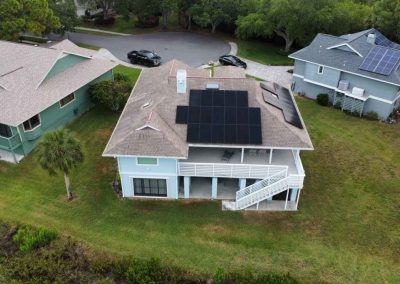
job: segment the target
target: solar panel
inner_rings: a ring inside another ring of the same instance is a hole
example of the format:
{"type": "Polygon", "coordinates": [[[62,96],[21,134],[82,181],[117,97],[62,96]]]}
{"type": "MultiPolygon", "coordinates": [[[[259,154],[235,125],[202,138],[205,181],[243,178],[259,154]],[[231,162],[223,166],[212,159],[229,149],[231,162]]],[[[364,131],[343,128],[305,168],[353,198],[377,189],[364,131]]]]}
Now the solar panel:
{"type": "Polygon", "coordinates": [[[177,106],[176,123],[179,124],[187,124],[188,120],[188,110],[189,110],[188,106],[177,106]]]}
{"type": "Polygon", "coordinates": [[[375,43],[378,45],[385,46],[387,47],[391,45],[393,43],[388,39],[384,36],[384,35],[379,32],[375,32],[375,43]]]}
{"type": "Polygon", "coordinates": [[[200,107],[195,107],[189,106],[188,121],[188,123],[199,123],[200,121],[200,107]]]}
{"type": "Polygon", "coordinates": [[[208,124],[212,122],[212,107],[201,107],[200,112],[200,122],[203,123],[208,123],[208,124]]]}
{"type": "Polygon", "coordinates": [[[244,124],[244,125],[248,124],[249,118],[248,119],[249,113],[249,112],[248,108],[244,108],[245,107],[241,108],[237,108],[236,119],[237,117],[237,124],[244,124]]]}
{"type": "Polygon", "coordinates": [[[259,108],[248,108],[248,95],[247,91],[223,90],[208,89],[204,90],[190,90],[189,106],[177,106],[176,123],[188,123],[187,134],[187,141],[194,143],[214,143],[237,144],[262,144],[261,123],[261,113],[259,108]]]}
{"type": "Polygon", "coordinates": [[[194,142],[199,142],[199,131],[200,125],[198,124],[188,124],[187,131],[187,141],[194,142]]]}
{"type": "Polygon", "coordinates": [[[227,90],[226,92],[225,90],[225,106],[236,106],[236,92],[231,90],[227,90]]]}
{"type": "Polygon", "coordinates": [[[279,85],[274,83],[274,90],[276,90],[276,93],[272,93],[271,90],[268,91],[264,89],[263,94],[263,98],[265,102],[278,108],[282,110],[285,121],[289,123],[298,128],[303,129],[302,123],[289,90],[279,85]]]}
{"type": "Polygon", "coordinates": [[[199,90],[192,90],[190,91],[189,104],[191,106],[200,106],[201,104],[201,91],[199,90]]]}
{"type": "Polygon", "coordinates": [[[368,54],[359,68],[362,70],[371,72],[387,76],[390,75],[394,68],[398,63],[400,59],[400,50],[398,50],[381,46],[375,46],[368,54]]]}
{"type": "Polygon", "coordinates": [[[248,93],[245,91],[237,91],[236,94],[236,100],[237,106],[246,107],[248,106],[248,93]]]}

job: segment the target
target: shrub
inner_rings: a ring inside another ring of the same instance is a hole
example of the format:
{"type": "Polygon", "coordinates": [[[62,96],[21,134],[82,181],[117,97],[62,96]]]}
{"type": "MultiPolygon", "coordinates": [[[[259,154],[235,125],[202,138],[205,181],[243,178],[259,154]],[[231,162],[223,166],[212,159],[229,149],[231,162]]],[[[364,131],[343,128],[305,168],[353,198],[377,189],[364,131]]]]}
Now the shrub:
{"type": "Polygon", "coordinates": [[[55,232],[42,227],[35,228],[28,226],[24,226],[19,228],[17,232],[12,239],[18,244],[20,251],[24,252],[28,252],[37,248],[45,246],[49,244],[53,240],[58,236],[55,232]]]}
{"type": "Polygon", "coordinates": [[[100,26],[110,26],[114,24],[115,22],[115,18],[113,17],[109,17],[105,19],[101,16],[102,17],[96,17],[94,20],[94,24],[100,26]]]}
{"type": "Polygon", "coordinates": [[[161,283],[164,278],[163,268],[161,265],[159,260],[153,258],[148,261],[133,260],[131,264],[126,273],[126,277],[129,283],[136,284],[161,283]]]}
{"type": "Polygon", "coordinates": [[[322,106],[328,106],[329,104],[329,95],[327,94],[318,94],[317,97],[317,103],[322,106]]]}
{"type": "Polygon", "coordinates": [[[126,103],[130,93],[131,87],[130,83],[124,80],[126,79],[124,75],[117,75],[118,80],[110,81],[112,80],[103,81],[96,83],[89,88],[89,93],[94,101],[104,105],[114,112],[117,112],[123,108],[126,103]],[[124,78],[122,81],[121,78],[124,78]]]}
{"type": "Polygon", "coordinates": [[[114,80],[117,81],[121,81],[130,82],[129,77],[127,75],[120,73],[114,73],[114,80]]]}
{"type": "Polygon", "coordinates": [[[379,118],[379,116],[377,112],[373,111],[370,111],[368,112],[363,116],[367,119],[370,120],[378,120],[379,118]]]}

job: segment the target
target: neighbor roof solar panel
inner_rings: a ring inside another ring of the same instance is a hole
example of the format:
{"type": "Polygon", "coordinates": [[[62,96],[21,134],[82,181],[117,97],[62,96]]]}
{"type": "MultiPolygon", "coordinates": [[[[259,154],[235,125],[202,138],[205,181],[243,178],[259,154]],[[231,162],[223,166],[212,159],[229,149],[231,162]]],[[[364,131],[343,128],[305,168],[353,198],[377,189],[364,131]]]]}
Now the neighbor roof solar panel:
{"type": "Polygon", "coordinates": [[[368,54],[359,68],[362,70],[371,72],[387,76],[390,75],[394,68],[398,63],[400,59],[400,50],[390,48],[381,46],[375,46],[368,54]]]}
{"type": "Polygon", "coordinates": [[[213,143],[236,144],[262,144],[261,121],[261,113],[259,108],[248,108],[248,95],[247,91],[207,89],[205,90],[190,90],[189,106],[177,106],[176,123],[188,123],[187,134],[187,141],[194,143],[213,143]]]}

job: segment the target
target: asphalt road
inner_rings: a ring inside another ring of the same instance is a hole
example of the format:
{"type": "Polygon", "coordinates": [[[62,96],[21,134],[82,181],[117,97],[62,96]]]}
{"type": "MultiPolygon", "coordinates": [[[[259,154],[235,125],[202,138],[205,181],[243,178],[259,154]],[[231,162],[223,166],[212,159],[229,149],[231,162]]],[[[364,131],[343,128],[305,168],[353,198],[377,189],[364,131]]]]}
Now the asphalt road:
{"type": "Polygon", "coordinates": [[[79,33],[69,33],[68,37],[72,42],[89,44],[105,48],[118,58],[128,62],[126,55],[131,50],[145,49],[154,51],[162,57],[163,63],[173,59],[177,59],[182,61],[191,66],[196,67],[206,64],[211,60],[216,61],[222,54],[228,54],[230,50],[230,45],[226,42],[213,36],[202,35],[186,32],[158,32],[158,33],[124,36],[113,36],[94,35],[79,33]]]}

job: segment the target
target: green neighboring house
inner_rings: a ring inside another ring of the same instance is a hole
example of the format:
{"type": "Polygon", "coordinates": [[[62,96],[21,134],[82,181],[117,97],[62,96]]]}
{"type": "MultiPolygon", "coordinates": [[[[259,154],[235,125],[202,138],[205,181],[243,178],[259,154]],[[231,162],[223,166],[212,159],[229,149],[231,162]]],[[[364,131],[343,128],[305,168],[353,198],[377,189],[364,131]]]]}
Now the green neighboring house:
{"type": "Polygon", "coordinates": [[[118,63],[99,57],[97,52],[79,47],[67,40],[65,40],[49,47],[40,47],[0,41],[0,103],[1,107],[0,116],[0,160],[17,163],[33,150],[39,139],[45,131],[61,127],[70,122],[93,106],[87,91],[90,85],[100,80],[113,79],[112,70],[118,63]]]}

